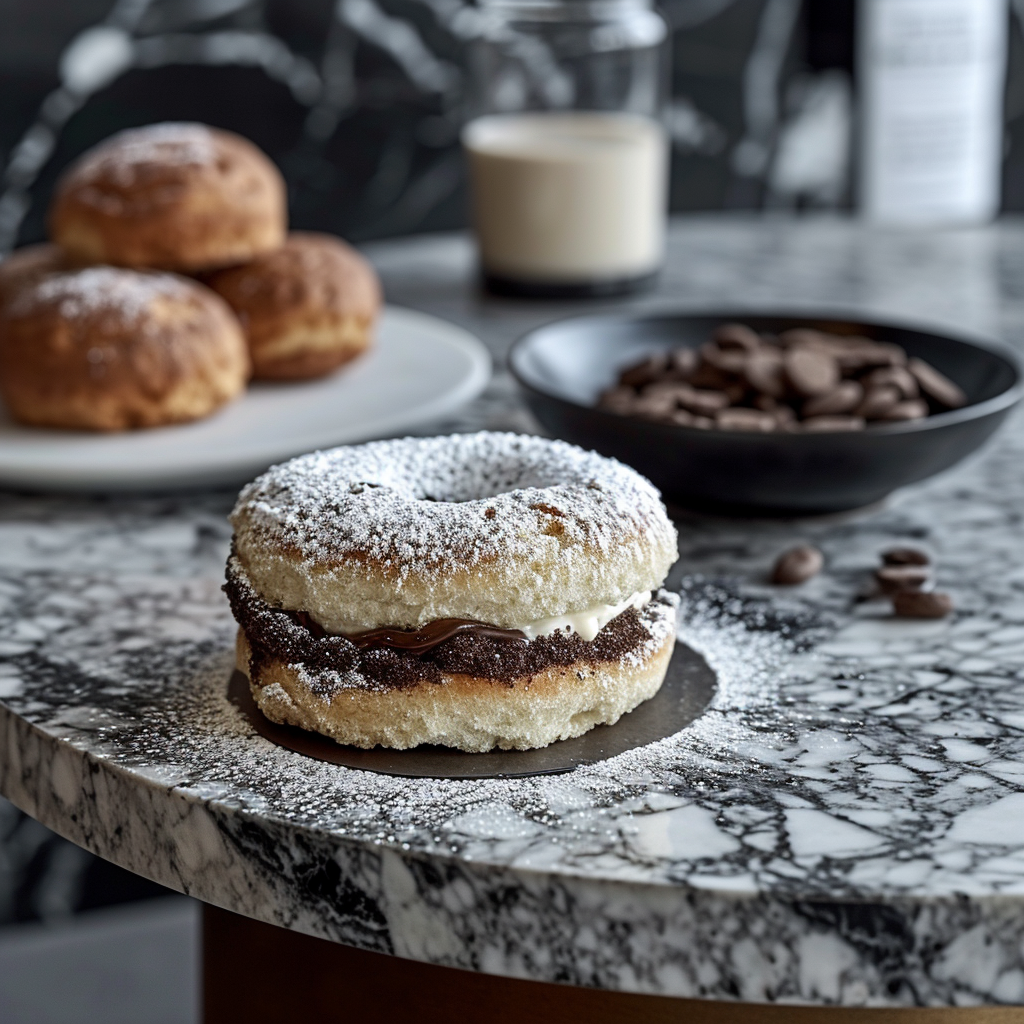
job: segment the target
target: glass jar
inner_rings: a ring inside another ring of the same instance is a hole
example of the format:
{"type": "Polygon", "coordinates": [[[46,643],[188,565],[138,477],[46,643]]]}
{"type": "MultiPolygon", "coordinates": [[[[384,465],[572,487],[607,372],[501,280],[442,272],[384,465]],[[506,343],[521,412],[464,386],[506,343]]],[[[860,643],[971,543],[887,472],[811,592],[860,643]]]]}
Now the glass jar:
{"type": "Polygon", "coordinates": [[[469,159],[475,225],[484,281],[495,292],[541,296],[606,295],[631,291],[653,279],[663,260],[668,148],[661,121],[668,85],[668,26],[647,0],[481,0],[479,25],[469,49],[469,81],[463,143],[469,159]]]}

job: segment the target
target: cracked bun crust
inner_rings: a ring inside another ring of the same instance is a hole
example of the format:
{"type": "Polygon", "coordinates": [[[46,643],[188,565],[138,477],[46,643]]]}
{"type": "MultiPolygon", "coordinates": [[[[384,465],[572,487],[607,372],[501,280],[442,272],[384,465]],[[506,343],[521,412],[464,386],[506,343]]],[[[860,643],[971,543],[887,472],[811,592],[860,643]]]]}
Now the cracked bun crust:
{"type": "Polygon", "coordinates": [[[18,296],[0,309],[0,392],[13,418],[30,425],[111,431],[189,421],[205,416],[242,392],[249,374],[248,354],[237,320],[219,297],[198,283],[169,274],[147,273],[109,267],[97,267],[51,275],[23,287],[18,296]]]}
{"type": "Polygon", "coordinates": [[[262,598],[279,608],[307,611],[328,633],[349,633],[382,625],[410,628],[453,616],[508,628],[601,605],[616,605],[660,586],[677,555],[675,532],[654,486],[626,465],[566,443],[532,436],[483,432],[478,434],[391,440],[313,453],[275,467],[242,490],[232,516],[238,564],[262,598]]]}
{"type": "Polygon", "coordinates": [[[164,123],[124,131],[99,144],[76,161],[59,181],[50,213],[50,234],[53,241],[81,263],[104,263],[130,267],[147,267],[191,273],[243,262],[280,246],[284,240],[287,220],[284,180],[272,162],[252,143],[232,133],[193,123],[164,123]]]}
{"type": "Polygon", "coordinates": [[[292,232],[282,247],[245,264],[208,275],[203,280],[232,306],[245,331],[256,378],[280,380],[313,378],[329,373],[364,352],[371,343],[373,326],[381,305],[381,290],[375,271],[359,253],[336,237],[324,234],[292,232]]]}

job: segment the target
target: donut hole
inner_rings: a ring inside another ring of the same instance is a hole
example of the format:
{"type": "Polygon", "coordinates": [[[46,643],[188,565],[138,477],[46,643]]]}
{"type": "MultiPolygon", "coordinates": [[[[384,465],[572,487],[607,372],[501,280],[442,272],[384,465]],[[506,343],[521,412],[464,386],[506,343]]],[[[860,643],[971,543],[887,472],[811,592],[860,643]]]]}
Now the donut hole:
{"type": "MultiPolygon", "coordinates": [[[[541,499],[530,502],[530,507],[555,518],[567,515],[556,503],[556,487],[564,494],[566,486],[589,486],[590,480],[574,479],[573,467],[552,460],[550,464],[538,466],[535,454],[515,450],[499,463],[482,458],[471,444],[462,449],[447,453],[445,458],[403,463],[399,465],[379,465],[373,477],[358,482],[356,486],[384,488],[407,500],[449,504],[483,501],[517,492],[547,492],[548,501],[541,499]]],[[[553,524],[549,532],[556,535],[563,531],[553,524]]]]}

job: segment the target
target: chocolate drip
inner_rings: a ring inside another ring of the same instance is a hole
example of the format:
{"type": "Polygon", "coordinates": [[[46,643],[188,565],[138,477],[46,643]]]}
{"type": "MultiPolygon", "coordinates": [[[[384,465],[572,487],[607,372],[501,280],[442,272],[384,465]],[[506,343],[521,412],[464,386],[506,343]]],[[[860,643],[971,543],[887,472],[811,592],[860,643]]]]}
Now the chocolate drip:
{"type": "Polygon", "coordinates": [[[388,647],[414,654],[421,654],[458,635],[493,638],[527,640],[526,635],[521,630],[502,628],[472,620],[457,618],[445,618],[432,621],[417,630],[409,630],[388,626],[378,627],[354,634],[344,634],[347,639],[361,649],[369,647],[388,647]]]}
{"type": "MultiPolygon", "coordinates": [[[[392,626],[377,627],[354,634],[337,634],[361,649],[372,647],[383,647],[392,648],[416,655],[422,654],[457,635],[466,635],[499,639],[527,640],[526,634],[519,630],[499,627],[469,619],[457,618],[447,618],[432,621],[415,631],[392,626]]],[[[329,635],[305,610],[290,613],[296,621],[319,640],[329,635]]]]}

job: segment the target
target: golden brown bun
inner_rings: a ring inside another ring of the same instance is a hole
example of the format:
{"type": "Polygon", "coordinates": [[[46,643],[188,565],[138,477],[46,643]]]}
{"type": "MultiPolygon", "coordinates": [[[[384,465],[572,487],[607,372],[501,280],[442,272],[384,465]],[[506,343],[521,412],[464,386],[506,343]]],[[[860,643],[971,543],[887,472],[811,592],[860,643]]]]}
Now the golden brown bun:
{"type": "Polygon", "coordinates": [[[12,300],[23,290],[30,285],[51,274],[72,269],[73,265],[63,250],[52,244],[44,243],[24,247],[16,250],[0,263],[0,308],[12,300]]]}
{"type": "Polygon", "coordinates": [[[287,221],[284,183],[278,170],[258,148],[238,135],[198,124],[164,123],[121,132],[93,148],[72,165],[58,184],[49,220],[51,238],[79,262],[194,272],[239,263],[278,247],[284,240],[287,221]]]}
{"type": "Polygon", "coordinates": [[[0,392],[13,418],[30,425],[101,430],[117,430],[187,421],[205,416],[243,391],[250,370],[246,348],[237,320],[219,297],[194,281],[163,273],[145,273],[105,266],[52,275],[28,285],[0,311],[0,392]]]}
{"type": "Polygon", "coordinates": [[[241,266],[220,271],[205,277],[204,281],[227,301],[239,317],[248,340],[256,379],[300,379],[322,376],[361,354],[371,343],[373,325],[380,308],[381,290],[375,271],[363,257],[344,242],[332,235],[292,232],[282,247],[241,266]]]}
{"type": "Polygon", "coordinates": [[[368,749],[378,745],[402,750],[428,742],[478,752],[494,749],[531,749],[581,735],[600,724],[611,724],[657,692],[665,678],[675,641],[674,630],[665,629],[659,642],[640,659],[552,666],[532,676],[518,678],[509,683],[465,675],[443,675],[440,684],[430,681],[391,690],[345,689],[327,697],[318,694],[301,667],[273,658],[262,660],[252,671],[250,648],[245,633],[239,629],[236,647],[236,667],[249,677],[254,701],[268,719],[326,735],[341,743],[368,749]]]}

